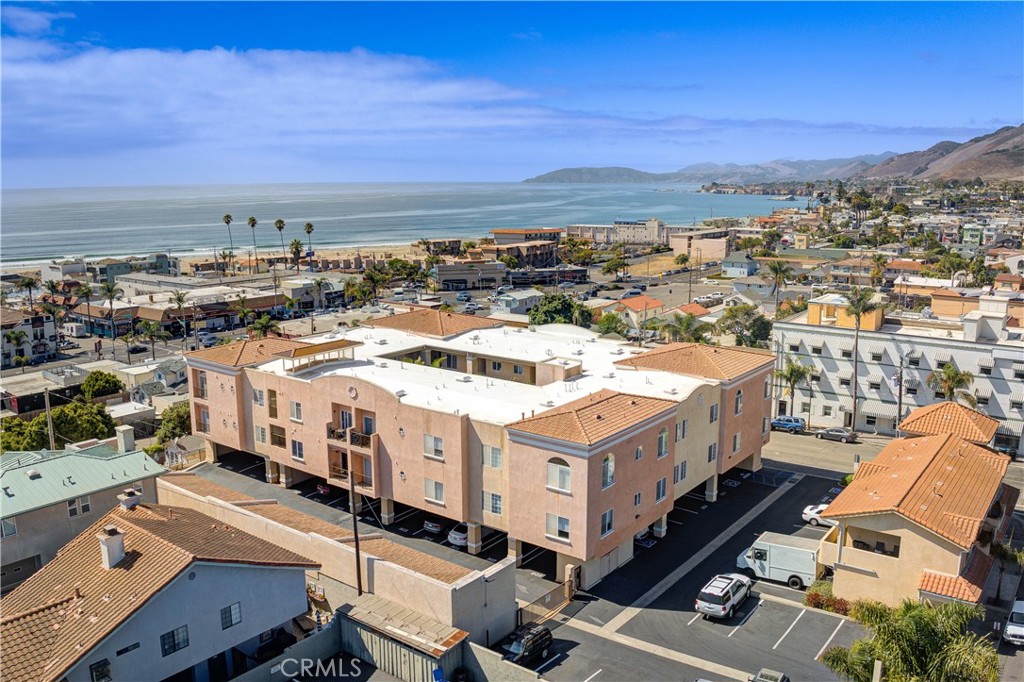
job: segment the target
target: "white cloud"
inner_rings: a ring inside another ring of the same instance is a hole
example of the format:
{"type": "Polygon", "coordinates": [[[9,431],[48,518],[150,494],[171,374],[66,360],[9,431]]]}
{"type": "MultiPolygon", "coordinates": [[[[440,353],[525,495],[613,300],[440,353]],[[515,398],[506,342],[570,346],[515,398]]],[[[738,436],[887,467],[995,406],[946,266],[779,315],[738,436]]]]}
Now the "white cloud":
{"type": "Polygon", "coordinates": [[[52,25],[54,21],[62,19],[74,19],[75,15],[69,12],[46,12],[24,7],[7,5],[0,8],[0,21],[14,33],[32,35],[44,35],[52,32],[52,25]]]}

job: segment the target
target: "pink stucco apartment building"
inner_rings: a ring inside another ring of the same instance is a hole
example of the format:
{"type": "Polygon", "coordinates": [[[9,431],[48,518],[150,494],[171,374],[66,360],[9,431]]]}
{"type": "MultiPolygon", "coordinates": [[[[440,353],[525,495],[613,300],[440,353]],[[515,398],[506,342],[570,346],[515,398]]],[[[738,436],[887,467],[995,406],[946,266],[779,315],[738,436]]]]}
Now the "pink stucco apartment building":
{"type": "Polygon", "coordinates": [[[762,350],[676,343],[643,350],[567,324],[515,329],[490,319],[434,310],[420,310],[373,320],[362,326],[298,340],[272,338],[242,341],[187,354],[194,430],[206,439],[208,460],[238,449],[265,458],[267,480],[287,487],[312,477],[346,489],[351,481],[358,496],[379,499],[383,524],[393,523],[397,508],[413,507],[469,526],[469,552],[478,552],[488,528],[509,533],[509,551],[519,557],[531,546],[556,551],[558,570],[588,588],[633,556],[633,535],[648,528],[663,537],[674,499],[697,489],[714,502],[720,477],[734,467],[759,470],[761,447],[769,438],[773,355],[762,350]]]}

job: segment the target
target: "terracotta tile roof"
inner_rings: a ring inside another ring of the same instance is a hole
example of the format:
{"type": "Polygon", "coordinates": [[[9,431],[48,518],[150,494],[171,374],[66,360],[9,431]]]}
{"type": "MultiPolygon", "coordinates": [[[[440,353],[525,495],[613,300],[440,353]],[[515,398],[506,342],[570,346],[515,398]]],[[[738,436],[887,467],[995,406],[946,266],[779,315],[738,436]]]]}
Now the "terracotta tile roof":
{"type": "Polygon", "coordinates": [[[919,272],[923,268],[923,263],[916,261],[901,259],[897,259],[889,262],[886,267],[895,270],[902,270],[919,272]]]}
{"type": "Polygon", "coordinates": [[[195,561],[307,568],[319,568],[319,564],[192,510],[158,505],[141,504],[129,511],[119,507],[103,516],[58,552],[57,556],[3,599],[4,615],[0,627],[3,640],[4,678],[6,682],[23,682],[61,679],[71,667],[195,561]],[[109,570],[102,567],[97,535],[103,527],[113,524],[124,534],[125,559],[109,570]]]}
{"type": "Polygon", "coordinates": [[[1007,470],[1010,458],[950,434],[894,439],[871,461],[860,466],[850,484],[830,504],[824,515],[834,517],[893,512],[911,520],[965,549],[971,547],[994,500],[1000,492],[1001,481],[1007,470]]]}
{"type": "Polygon", "coordinates": [[[920,591],[975,604],[979,602],[982,596],[985,585],[994,563],[994,557],[974,548],[969,556],[962,574],[958,576],[954,576],[930,571],[923,571],[920,577],[918,587],[920,591]]]}
{"type": "Polygon", "coordinates": [[[0,307],[0,324],[3,328],[14,327],[29,319],[30,316],[16,309],[5,307],[0,307]]]}
{"type": "Polygon", "coordinates": [[[723,347],[691,343],[675,343],[614,363],[619,366],[628,366],[640,369],[658,370],[691,376],[726,380],[738,377],[756,369],[770,369],[774,363],[774,356],[770,351],[744,347],[723,347]]]}
{"type": "Polygon", "coordinates": [[[289,339],[268,337],[263,339],[245,340],[195,351],[185,354],[189,358],[234,367],[248,366],[275,359],[275,355],[310,345],[301,341],[289,339]]]}
{"type": "Polygon", "coordinates": [[[988,444],[994,437],[999,424],[998,420],[952,401],[943,401],[934,404],[918,408],[912,411],[900,425],[900,430],[913,435],[934,435],[946,433],[954,434],[973,443],[988,444]]]}
{"type": "Polygon", "coordinates": [[[690,303],[678,307],[673,312],[677,311],[681,314],[688,314],[699,317],[709,314],[710,311],[702,305],[695,303],[690,303]]]}
{"type": "Polygon", "coordinates": [[[659,308],[665,306],[662,301],[646,295],[643,295],[619,300],[619,304],[635,312],[641,312],[645,310],[649,310],[659,308]]]}
{"type": "Polygon", "coordinates": [[[676,407],[676,403],[668,400],[621,393],[607,388],[591,395],[544,412],[532,417],[508,424],[506,428],[587,445],[593,445],[644,420],[676,407]]]}
{"type": "Polygon", "coordinates": [[[932,291],[929,295],[934,298],[934,297],[947,298],[962,298],[963,294],[962,293],[952,289],[937,289],[939,290],[932,291]]]}
{"type": "Polygon", "coordinates": [[[499,327],[503,323],[495,320],[457,313],[432,309],[422,309],[405,313],[369,320],[363,323],[364,326],[397,329],[420,335],[444,338],[472,330],[499,327]]]}
{"type": "Polygon", "coordinates": [[[1001,273],[995,277],[995,281],[1000,282],[1009,282],[1021,284],[1024,284],[1024,276],[1007,273],[1001,273]]]}

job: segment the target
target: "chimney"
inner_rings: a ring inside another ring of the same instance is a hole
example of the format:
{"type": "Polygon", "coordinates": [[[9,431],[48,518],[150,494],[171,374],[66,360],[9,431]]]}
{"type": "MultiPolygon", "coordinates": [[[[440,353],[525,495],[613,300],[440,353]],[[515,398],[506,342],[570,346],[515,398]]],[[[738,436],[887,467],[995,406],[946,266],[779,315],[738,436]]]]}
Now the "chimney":
{"type": "Polygon", "coordinates": [[[118,499],[121,508],[125,510],[132,510],[141,500],[141,496],[137,494],[135,490],[131,489],[125,489],[122,494],[117,496],[117,501],[118,499]]]}
{"type": "Polygon", "coordinates": [[[125,555],[124,544],[124,535],[113,525],[106,525],[96,536],[100,543],[101,553],[101,562],[104,569],[111,569],[121,562],[125,555]]]}
{"type": "Polygon", "coordinates": [[[120,425],[115,428],[117,443],[117,448],[118,452],[123,453],[131,452],[135,450],[134,428],[129,425],[120,425]]]}

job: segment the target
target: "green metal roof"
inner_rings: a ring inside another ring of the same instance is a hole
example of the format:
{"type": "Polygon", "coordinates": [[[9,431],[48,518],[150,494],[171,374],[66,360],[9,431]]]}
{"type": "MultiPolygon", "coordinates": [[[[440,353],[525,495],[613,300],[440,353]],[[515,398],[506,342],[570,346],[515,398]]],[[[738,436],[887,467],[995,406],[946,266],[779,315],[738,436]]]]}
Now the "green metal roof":
{"type": "Polygon", "coordinates": [[[141,450],[122,453],[107,445],[101,444],[78,451],[13,451],[0,454],[0,517],[7,518],[115,487],[128,487],[132,482],[161,475],[167,471],[141,450]]]}

